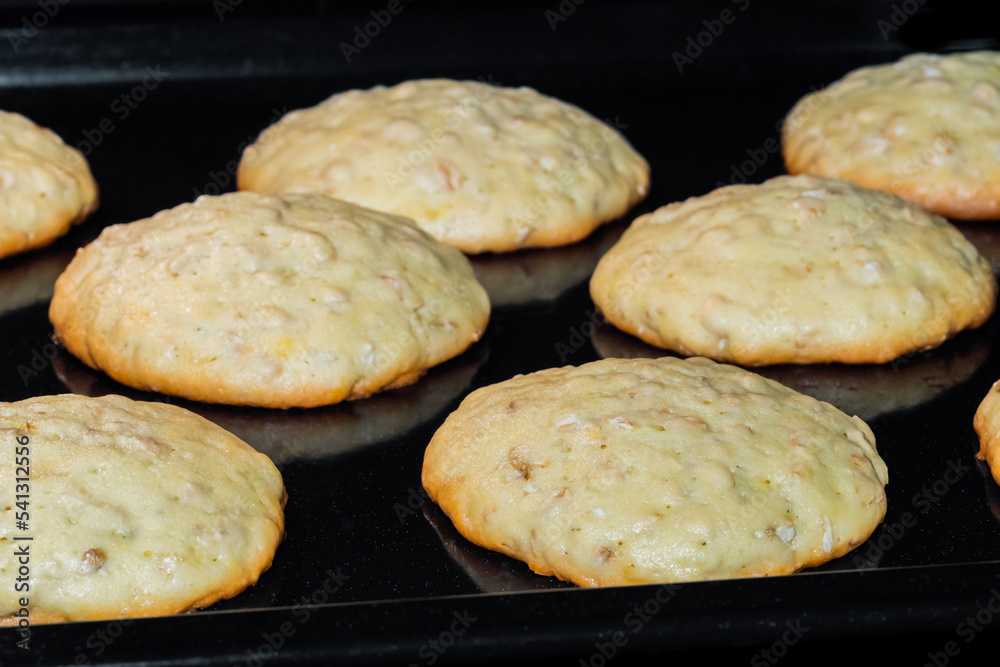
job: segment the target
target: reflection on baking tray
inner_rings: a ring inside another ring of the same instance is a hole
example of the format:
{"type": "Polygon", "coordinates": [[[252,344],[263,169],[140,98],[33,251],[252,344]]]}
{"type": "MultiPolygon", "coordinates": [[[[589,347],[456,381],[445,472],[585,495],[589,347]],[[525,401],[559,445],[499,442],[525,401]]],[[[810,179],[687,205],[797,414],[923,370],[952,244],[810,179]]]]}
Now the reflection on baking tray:
{"type": "Polygon", "coordinates": [[[20,308],[51,299],[56,280],[73,258],[75,250],[69,249],[57,250],[47,249],[0,262],[0,315],[20,308]]]}
{"type": "Polygon", "coordinates": [[[1000,521],[1000,487],[995,480],[987,462],[977,457],[975,460],[977,469],[984,479],[985,488],[985,492],[990,512],[999,523],[1000,521]]]}
{"type": "MultiPolygon", "coordinates": [[[[891,412],[917,406],[968,380],[988,357],[992,342],[988,325],[978,329],[963,332],[936,349],[910,356],[905,356],[886,364],[867,364],[857,365],[835,364],[799,365],[788,364],[748,368],[754,372],[833,405],[850,415],[855,415],[866,421],[891,412]]],[[[592,342],[600,357],[653,358],[675,354],[646,343],[617,329],[608,323],[593,329],[592,342]]]]}
{"type": "Polygon", "coordinates": [[[576,244],[548,249],[533,249],[501,254],[489,254],[470,256],[476,277],[486,290],[493,307],[523,304],[535,301],[553,300],[572,287],[589,279],[600,258],[619,238],[627,227],[625,222],[619,221],[599,228],[588,238],[576,244]]]}
{"type": "Polygon", "coordinates": [[[201,403],[133,389],[117,383],[104,374],[93,370],[68,355],[60,355],[51,361],[57,376],[71,392],[88,396],[99,396],[111,393],[123,395],[134,400],[157,401],[176,404],[197,413],[233,433],[278,464],[294,460],[337,455],[398,437],[432,418],[468,389],[479,368],[489,356],[488,343],[482,340],[460,356],[432,369],[414,384],[376,394],[367,398],[321,408],[285,410],[235,407],[201,403]]]}
{"type": "Polygon", "coordinates": [[[503,593],[530,590],[543,590],[557,588],[577,588],[574,584],[534,573],[523,562],[477,546],[460,535],[453,524],[437,505],[429,503],[423,507],[423,515],[436,532],[449,556],[464,569],[466,573],[483,593],[503,593]]]}
{"type": "Polygon", "coordinates": [[[973,225],[952,221],[959,230],[976,248],[979,252],[989,263],[995,273],[1000,273],[1000,229],[990,224],[977,224],[973,225]]]}

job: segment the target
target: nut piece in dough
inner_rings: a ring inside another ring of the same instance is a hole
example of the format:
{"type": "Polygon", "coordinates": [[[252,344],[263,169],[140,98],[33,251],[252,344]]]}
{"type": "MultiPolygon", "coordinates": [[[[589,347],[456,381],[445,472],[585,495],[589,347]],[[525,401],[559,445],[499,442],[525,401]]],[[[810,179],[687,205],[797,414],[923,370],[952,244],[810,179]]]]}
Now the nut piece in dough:
{"type": "Polygon", "coordinates": [[[164,615],[207,606],[240,593],[268,569],[284,533],[285,491],[281,475],[270,460],[227,431],[182,408],[162,403],[135,402],[120,396],[92,398],[68,394],[0,404],[0,442],[10,454],[0,461],[0,491],[8,504],[0,520],[0,535],[6,546],[0,552],[0,570],[7,585],[0,587],[0,625],[18,625],[21,598],[29,598],[30,624],[164,615]],[[23,565],[28,571],[28,591],[15,591],[14,575],[23,565]],[[15,545],[28,546],[27,564],[18,560],[15,545]],[[15,491],[27,496],[24,506],[15,504],[15,491]],[[18,478],[26,479],[25,487],[14,489],[18,478]],[[31,541],[14,541],[28,535],[31,541]]]}
{"type": "Polygon", "coordinates": [[[425,453],[422,485],[469,541],[525,561],[533,571],[591,587],[786,574],[837,558],[865,541],[885,516],[887,472],[867,424],[828,405],[745,370],[702,359],[608,359],[580,366],[544,370],[485,387],[470,394],[434,435],[425,453]]]}
{"type": "Polygon", "coordinates": [[[959,219],[976,220],[1000,218],[1000,52],[980,51],[943,56],[923,53],[909,55],[895,63],[859,68],[839,81],[800,100],[785,119],[782,136],[783,152],[789,174],[805,173],[844,178],[864,186],[889,191],[941,215],[959,219]]]}
{"type": "Polygon", "coordinates": [[[0,111],[0,238],[0,258],[48,245],[68,232],[72,225],[82,221],[95,211],[98,205],[98,190],[86,160],[76,149],[68,146],[53,132],[16,113],[0,111]]]}
{"type": "Polygon", "coordinates": [[[908,353],[934,348],[959,331],[981,325],[993,313],[998,285],[988,263],[951,223],[889,193],[866,189],[844,180],[812,176],[780,176],[759,185],[731,186],[661,208],[637,219],[599,263],[591,280],[591,296],[610,322],[647,342],[682,353],[747,365],[790,363],[883,363],[908,353]]]}
{"type": "Polygon", "coordinates": [[[427,235],[408,220],[311,193],[277,197],[244,192],[199,199],[138,222],[110,227],[79,253],[57,282],[49,314],[57,335],[69,351],[86,364],[129,386],[206,402],[281,408],[327,405],[414,382],[428,368],[456,356],[481,337],[489,316],[489,302],[466,257],[427,235]]]}
{"type": "Polygon", "coordinates": [[[476,81],[412,80],[395,86],[349,91],[335,95],[315,107],[294,111],[268,129],[244,153],[238,171],[238,188],[270,194],[315,191],[365,206],[413,218],[418,225],[442,241],[469,253],[564,245],[584,238],[602,223],[618,218],[646,195],[649,184],[649,165],[617,131],[576,107],[526,88],[505,88],[476,81]]]}

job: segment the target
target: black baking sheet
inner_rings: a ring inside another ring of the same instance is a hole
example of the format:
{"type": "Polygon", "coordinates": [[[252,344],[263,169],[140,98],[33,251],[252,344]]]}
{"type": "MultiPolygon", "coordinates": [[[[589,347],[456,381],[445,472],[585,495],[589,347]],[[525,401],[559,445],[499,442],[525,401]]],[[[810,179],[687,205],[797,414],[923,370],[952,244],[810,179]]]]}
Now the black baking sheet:
{"type": "MultiPolygon", "coordinates": [[[[583,591],[464,541],[420,489],[420,464],[428,438],[470,390],[522,373],[609,356],[641,356],[658,352],[602,323],[588,295],[587,280],[596,261],[637,214],[744,177],[752,183],[783,172],[780,157],[772,150],[782,116],[800,96],[862,64],[890,61],[921,43],[948,49],[990,43],[961,21],[939,40],[920,14],[910,25],[910,44],[877,22],[893,16],[892,3],[851,3],[853,17],[821,3],[818,17],[753,3],[689,62],[677,58],[726,8],[738,12],[744,3],[581,5],[553,24],[548,5],[470,11],[410,6],[351,65],[338,44],[375,7],[353,6],[342,15],[305,2],[287,15],[250,4],[220,21],[210,3],[135,9],[111,21],[105,3],[87,3],[9,58],[0,108],[22,112],[85,149],[101,188],[100,212],[50,248],[0,262],[0,400],[71,391],[95,396],[109,392],[185,405],[234,432],[276,460],[288,487],[287,538],[260,582],[235,598],[193,614],[120,623],[78,623],[34,627],[30,652],[17,650],[12,631],[0,631],[2,664],[338,664],[348,662],[425,665],[474,661],[600,664],[641,654],[713,655],[772,665],[771,657],[820,655],[843,646],[884,647],[917,665],[943,655],[952,663],[993,645],[992,599],[1000,595],[1000,490],[975,456],[978,447],[970,419],[1000,370],[995,319],[933,351],[879,366],[776,367],[764,373],[866,418],[890,471],[887,520],[864,547],[818,569],[787,577],[583,591]],[[138,219],[206,193],[231,190],[240,148],[284,111],[315,104],[334,92],[421,76],[481,78],[505,85],[531,85],[614,123],[652,164],[653,191],[635,211],[576,246],[473,259],[495,305],[484,340],[409,387],[327,409],[275,411],[212,406],[134,391],[88,369],[52,343],[47,308],[53,282],[75,250],[108,225],[138,219]],[[64,50],[90,36],[93,61],[68,58],[64,50]]],[[[989,226],[963,227],[995,266],[1000,266],[1000,236],[989,226]]],[[[8,10],[2,18],[12,26],[28,7],[8,10]]]]}

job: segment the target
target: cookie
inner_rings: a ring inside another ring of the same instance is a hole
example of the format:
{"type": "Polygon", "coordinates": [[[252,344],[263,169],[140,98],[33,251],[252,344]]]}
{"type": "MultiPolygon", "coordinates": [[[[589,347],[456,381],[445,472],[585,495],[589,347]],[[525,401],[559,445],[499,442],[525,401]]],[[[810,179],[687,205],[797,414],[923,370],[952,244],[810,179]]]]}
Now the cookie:
{"type": "Polygon", "coordinates": [[[845,178],[867,187],[887,190],[945,216],[967,220],[1000,219],[1000,52],[980,51],[942,56],[924,53],[908,55],[896,63],[856,69],[841,80],[798,101],[783,125],[782,146],[787,169],[792,174],[805,173],[845,178]]]}
{"type": "Polygon", "coordinates": [[[990,469],[995,480],[1000,484],[1000,381],[992,385],[992,387],[979,406],[974,417],[974,429],[979,438],[981,447],[977,456],[986,462],[990,469]]]}
{"type": "Polygon", "coordinates": [[[134,402],[118,395],[95,399],[66,394],[0,404],[0,439],[9,454],[0,461],[0,488],[8,504],[0,530],[7,546],[0,551],[0,571],[6,583],[0,588],[0,625],[17,625],[27,609],[31,624],[163,615],[200,607],[237,595],[268,569],[283,535],[285,492],[281,476],[269,459],[229,433],[186,410],[166,404],[134,402]]]}
{"type": "Polygon", "coordinates": [[[82,249],[57,281],[49,315],[59,340],[80,360],[125,385],[205,402],[282,408],[327,405],[414,382],[426,369],[461,353],[481,336],[489,316],[489,302],[467,259],[457,250],[436,241],[407,220],[315,194],[274,197],[251,193],[231,193],[217,197],[205,196],[142,221],[107,228],[96,241],[82,249]]]}
{"type": "Polygon", "coordinates": [[[536,572],[591,587],[786,574],[839,557],[866,540],[885,515],[887,473],[867,424],[832,407],[745,370],[699,358],[685,360],[668,357],[654,360],[611,359],[523,375],[471,393],[436,433],[425,452],[423,486],[467,540],[525,561],[536,572]]]}
{"type": "Polygon", "coordinates": [[[648,192],[649,166],[618,132],[578,108],[527,88],[506,88],[473,81],[419,80],[336,94],[315,107],[292,112],[266,131],[243,153],[238,172],[238,188],[272,194],[317,191],[358,204],[410,217],[436,238],[469,253],[569,244],[587,236],[600,224],[620,217],[648,192]]]}
{"type": "Polygon", "coordinates": [[[945,220],[891,194],[863,188],[843,180],[812,176],[780,176],[759,185],[735,185],[664,207],[637,219],[597,266],[590,285],[594,301],[611,323],[651,344],[684,353],[747,365],[790,363],[884,363],[905,354],[933,348],[958,331],[982,325],[993,311],[998,286],[989,265],[957,230],[945,220]]]}
{"type": "Polygon", "coordinates": [[[534,590],[552,590],[558,588],[572,588],[572,584],[556,582],[552,580],[540,578],[525,570],[521,564],[498,554],[490,553],[484,554],[483,550],[464,539],[455,529],[451,522],[434,505],[426,505],[419,511],[441,541],[441,545],[449,558],[460,567],[464,573],[476,586],[481,593],[513,593],[534,590]]]}
{"type": "Polygon", "coordinates": [[[97,187],[84,157],[76,150],[68,146],[53,132],[34,123],[20,114],[0,111],[0,212],[0,258],[47,245],[66,233],[74,223],[81,222],[98,207],[97,187]]]}

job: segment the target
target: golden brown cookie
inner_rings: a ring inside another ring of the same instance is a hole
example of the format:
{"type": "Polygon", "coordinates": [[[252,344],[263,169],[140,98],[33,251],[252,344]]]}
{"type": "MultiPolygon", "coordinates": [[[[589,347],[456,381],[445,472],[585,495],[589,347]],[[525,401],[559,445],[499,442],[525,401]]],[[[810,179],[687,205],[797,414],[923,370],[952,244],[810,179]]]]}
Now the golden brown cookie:
{"type": "Polygon", "coordinates": [[[981,447],[977,457],[985,460],[989,467],[995,480],[1000,484],[1000,382],[996,382],[992,387],[979,406],[974,417],[974,428],[979,438],[981,447]]]}
{"type": "Polygon", "coordinates": [[[376,391],[412,383],[430,367],[458,355],[481,336],[489,316],[489,300],[462,253],[433,239],[406,219],[366,209],[317,194],[274,197],[245,192],[198,199],[145,220],[107,228],[97,240],[80,251],[57,283],[49,314],[58,337],[71,353],[125,385],[206,402],[269,407],[313,407],[366,396],[376,391]]]}
{"type": "Polygon", "coordinates": [[[239,167],[238,188],[272,194],[315,191],[373,208],[409,217],[439,240],[471,253],[564,245],[584,238],[602,223],[620,217],[648,192],[649,166],[617,131],[574,106],[525,88],[505,88],[476,81],[413,80],[394,86],[342,92],[311,108],[292,112],[262,134],[245,152],[239,167]]]}
{"type": "Polygon", "coordinates": [[[828,405],[744,370],[699,358],[685,360],[666,357],[654,360],[609,359],[580,366],[544,370],[480,389],[470,394],[435,434],[424,455],[423,486],[466,538],[477,544],[525,561],[536,572],[588,586],[635,584],[785,574],[839,557],[866,540],[885,515],[887,473],[867,424],[828,405]]]}
{"type": "Polygon", "coordinates": [[[883,363],[905,354],[935,347],[959,331],[981,325],[993,312],[998,286],[988,263],[951,223],[889,193],[863,188],[847,181],[813,176],[781,176],[759,185],[731,186],[661,208],[636,220],[598,265],[591,281],[591,296],[610,322],[647,342],[685,354],[750,365],[789,363],[883,363]]]}
{"type": "Polygon", "coordinates": [[[115,395],[97,399],[68,395],[38,397],[15,403],[0,403],[0,441],[9,454],[0,461],[0,489],[8,506],[0,525],[4,549],[0,550],[0,569],[6,584],[0,588],[0,625],[17,625],[27,613],[31,624],[163,615],[201,607],[240,593],[268,569],[284,533],[285,492],[281,476],[269,459],[221,428],[177,406],[137,402],[115,395]]]}
{"type": "Polygon", "coordinates": [[[97,187],[84,157],[76,150],[68,146],[53,132],[34,123],[20,114],[0,111],[0,228],[0,258],[47,245],[67,232],[73,224],[82,221],[98,207],[97,187]]]}
{"type": "Polygon", "coordinates": [[[857,69],[830,86],[802,98],[791,111],[783,127],[783,152],[789,174],[806,173],[845,178],[864,186],[889,191],[942,215],[969,220],[1000,218],[1000,52],[980,51],[943,56],[923,53],[909,55],[895,63],[857,69]]]}

